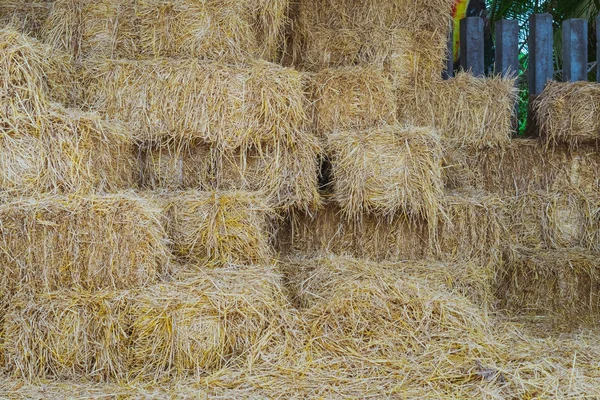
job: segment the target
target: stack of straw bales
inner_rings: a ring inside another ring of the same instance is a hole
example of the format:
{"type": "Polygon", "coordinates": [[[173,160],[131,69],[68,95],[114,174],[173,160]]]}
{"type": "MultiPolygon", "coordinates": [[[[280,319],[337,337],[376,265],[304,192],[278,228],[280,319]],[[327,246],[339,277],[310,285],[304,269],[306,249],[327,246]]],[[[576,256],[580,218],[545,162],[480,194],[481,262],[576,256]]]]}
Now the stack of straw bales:
{"type": "Polygon", "coordinates": [[[59,379],[97,381],[119,381],[138,378],[151,381],[203,374],[236,364],[251,364],[257,362],[266,350],[282,346],[285,341],[285,319],[286,299],[279,286],[280,275],[264,267],[228,267],[215,272],[205,271],[180,282],[160,284],[143,289],[95,292],[62,290],[34,295],[19,295],[11,302],[4,321],[5,337],[4,349],[7,363],[16,375],[29,379],[59,379]]]}
{"type": "Polygon", "coordinates": [[[239,60],[251,57],[275,61],[279,58],[280,46],[287,21],[288,0],[209,0],[205,1],[183,0],[56,0],[45,25],[43,35],[47,42],[72,54],[77,58],[102,57],[117,59],[152,59],[158,57],[190,57],[194,58],[239,60]]]}
{"type": "MultiPolygon", "coordinates": [[[[599,310],[597,305],[598,267],[598,187],[597,168],[600,161],[597,149],[598,126],[592,115],[598,107],[598,85],[583,82],[571,83],[550,82],[542,94],[536,99],[533,107],[540,131],[540,138],[515,142],[504,155],[505,165],[500,165],[499,172],[512,168],[520,173],[513,172],[491,184],[510,196],[507,200],[507,218],[511,242],[506,264],[499,278],[499,297],[503,306],[516,313],[545,313],[562,315],[576,313],[578,318],[593,319],[599,310]]],[[[483,176],[492,175],[485,170],[494,171],[491,163],[482,168],[483,176]]]]}
{"type": "Polygon", "coordinates": [[[319,143],[307,129],[308,118],[301,74],[291,69],[260,61],[250,61],[244,64],[227,64],[217,61],[177,60],[158,59],[145,61],[132,61],[128,60],[89,62],[84,73],[85,89],[81,99],[88,107],[110,117],[124,120],[139,141],[143,157],[143,184],[153,189],[158,187],[232,189],[262,191],[274,206],[284,208],[294,207],[308,209],[318,204],[317,181],[319,143]]]}

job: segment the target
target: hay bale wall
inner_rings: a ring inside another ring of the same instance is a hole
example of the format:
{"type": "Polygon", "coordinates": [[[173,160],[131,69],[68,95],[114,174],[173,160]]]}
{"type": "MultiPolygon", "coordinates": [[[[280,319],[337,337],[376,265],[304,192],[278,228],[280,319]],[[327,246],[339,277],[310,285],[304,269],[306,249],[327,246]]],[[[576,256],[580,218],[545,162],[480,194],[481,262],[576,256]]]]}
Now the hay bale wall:
{"type": "Polygon", "coordinates": [[[354,132],[341,131],[331,134],[327,139],[326,151],[331,162],[331,171],[334,194],[332,196],[349,218],[359,219],[361,214],[370,213],[378,215],[389,216],[401,212],[410,215],[420,216],[430,221],[434,220],[440,212],[442,192],[442,149],[436,132],[426,128],[404,127],[397,125],[383,127],[354,132]]]}
{"type": "Polygon", "coordinates": [[[249,0],[203,1],[183,0],[177,1],[143,0],[56,0],[45,27],[43,35],[46,41],[56,47],[70,52],[79,59],[91,57],[103,57],[117,59],[138,59],[162,57],[183,57],[238,60],[251,57],[277,60],[284,40],[284,29],[287,23],[288,0],[249,0]]]}
{"type": "Polygon", "coordinates": [[[571,146],[577,146],[581,144],[596,144],[600,136],[600,123],[596,117],[600,109],[600,84],[584,82],[563,83],[551,81],[546,86],[543,92],[537,97],[533,105],[541,136],[549,145],[564,144],[571,146]]]}
{"type": "Polygon", "coordinates": [[[66,288],[96,289],[109,288],[128,288],[152,283],[168,271],[169,257],[166,235],[161,224],[160,209],[150,202],[131,193],[124,193],[102,196],[51,196],[38,199],[26,198],[0,205],[0,215],[2,238],[0,242],[0,252],[3,292],[9,295],[17,291],[40,291],[45,292],[66,288]]]}

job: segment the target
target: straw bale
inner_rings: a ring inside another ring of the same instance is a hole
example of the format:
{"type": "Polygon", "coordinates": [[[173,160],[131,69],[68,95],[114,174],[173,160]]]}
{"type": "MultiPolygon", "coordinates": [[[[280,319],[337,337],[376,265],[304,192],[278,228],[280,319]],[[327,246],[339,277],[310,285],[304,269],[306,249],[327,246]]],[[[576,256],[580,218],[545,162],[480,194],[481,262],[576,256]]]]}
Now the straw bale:
{"type": "Polygon", "coordinates": [[[583,319],[596,315],[600,309],[600,271],[598,267],[598,254],[584,249],[575,247],[566,249],[529,249],[520,247],[513,250],[511,256],[499,277],[497,290],[500,306],[514,313],[527,315],[552,314],[562,315],[574,319],[583,319]]]}
{"type": "Polygon", "coordinates": [[[169,193],[164,196],[163,203],[165,216],[167,220],[167,231],[172,241],[174,253],[187,261],[195,261],[212,266],[221,266],[229,263],[240,264],[269,263],[274,256],[271,244],[271,221],[274,216],[274,211],[259,194],[239,191],[219,192],[221,191],[205,192],[191,191],[169,193]]]}
{"type": "Polygon", "coordinates": [[[328,354],[348,357],[348,365],[353,365],[356,358],[400,365],[412,362],[423,366],[419,373],[425,373],[431,368],[442,374],[459,370],[485,354],[489,356],[487,322],[485,315],[466,298],[442,289],[437,285],[432,286],[422,279],[412,277],[404,272],[388,265],[334,262],[320,264],[303,283],[302,290],[299,294],[302,303],[308,306],[303,312],[315,357],[328,354]],[[443,357],[452,348],[452,360],[443,357]]]}
{"type": "Polygon", "coordinates": [[[296,65],[315,70],[329,66],[349,66],[355,64],[389,64],[391,73],[397,72],[410,78],[428,73],[435,72],[429,78],[441,73],[452,4],[451,0],[441,0],[421,2],[406,2],[390,1],[368,2],[315,0],[299,2],[292,30],[293,44],[292,51],[296,65]]]}
{"type": "Polygon", "coordinates": [[[446,36],[450,14],[453,4],[452,0],[424,0],[419,2],[390,0],[357,2],[353,0],[310,0],[299,2],[298,11],[298,23],[307,25],[312,24],[323,24],[333,29],[339,29],[368,26],[373,26],[385,28],[402,28],[414,31],[425,30],[433,32],[437,31],[446,36]]]}
{"type": "Polygon", "coordinates": [[[493,289],[493,284],[495,280],[495,269],[473,262],[445,262],[418,260],[387,262],[376,263],[372,261],[345,256],[337,256],[330,254],[325,254],[311,258],[299,255],[282,260],[281,268],[284,272],[284,282],[288,289],[293,304],[299,308],[308,308],[318,300],[318,294],[310,293],[309,285],[314,284],[312,276],[324,267],[333,270],[339,265],[350,271],[354,271],[369,268],[383,268],[394,271],[407,277],[421,280],[431,287],[438,287],[442,289],[468,298],[474,303],[485,309],[491,308],[495,300],[493,289]]]}
{"type": "Polygon", "coordinates": [[[444,62],[446,39],[437,32],[417,31],[406,29],[396,29],[372,27],[348,28],[338,29],[319,24],[293,30],[292,62],[301,69],[316,72],[324,68],[339,67],[349,67],[355,65],[370,65],[382,69],[395,86],[410,84],[414,80],[433,80],[440,77],[444,62]]]}
{"type": "Polygon", "coordinates": [[[536,114],[536,118],[540,128],[540,135],[547,144],[552,145],[559,143],[575,146],[585,143],[596,143],[600,137],[600,123],[595,116],[600,112],[600,87],[597,83],[579,82],[559,82],[551,81],[546,86],[541,95],[537,97],[533,105],[536,114]]]}
{"type": "Polygon", "coordinates": [[[10,129],[0,132],[0,188],[3,196],[28,196],[46,193],[97,193],[127,188],[134,184],[136,165],[132,138],[122,124],[104,120],[96,114],[63,108],[53,104],[44,117],[45,123],[42,127],[10,129]]]}
{"type": "Polygon", "coordinates": [[[4,0],[0,5],[0,23],[4,26],[10,25],[17,30],[31,36],[38,38],[41,36],[41,27],[48,16],[50,12],[52,4],[52,0],[4,0]]]}
{"type": "Polygon", "coordinates": [[[444,198],[443,204],[445,215],[440,220],[436,237],[437,242],[435,246],[438,252],[437,258],[445,260],[477,260],[481,263],[497,266],[502,262],[502,254],[506,247],[507,231],[504,222],[505,206],[501,198],[497,195],[481,191],[464,190],[447,193],[444,198]]]}
{"type": "Polygon", "coordinates": [[[0,242],[0,260],[3,292],[9,294],[23,289],[37,291],[49,291],[65,288],[99,289],[104,288],[127,288],[151,283],[168,271],[169,255],[165,234],[160,221],[160,209],[147,200],[130,193],[122,193],[102,196],[48,196],[37,199],[27,198],[17,200],[0,205],[0,229],[2,238],[0,242]]]}
{"type": "Polygon", "coordinates": [[[190,375],[196,377],[235,365],[251,366],[266,357],[277,352],[277,348],[284,344],[286,332],[284,332],[289,306],[281,285],[281,275],[272,267],[240,267],[229,267],[213,271],[201,270],[194,277],[178,283],[156,285],[147,290],[137,292],[131,303],[131,376],[157,381],[163,378],[180,378],[190,375]]]}
{"type": "Polygon", "coordinates": [[[513,242],[529,248],[560,248],[583,247],[594,249],[597,226],[594,222],[594,216],[596,209],[596,200],[576,192],[559,192],[531,191],[522,195],[507,199],[508,203],[507,208],[512,211],[508,215],[508,223],[513,242]]]}
{"type": "Polygon", "coordinates": [[[512,124],[518,92],[515,85],[515,80],[497,77],[489,78],[477,78],[467,73],[459,73],[452,79],[402,87],[398,91],[398,120],[418,126],[432,126],[439,130],[441,136],[455,141],[457,146],[466,146],[478,149],[493,147],[504,147],[508,145],[513,134],[512,124]]]}
{"type": "Polygon", "coordinates": [[[268,144],[243,150],[223,151],[211,147],[205,144],[192,145],[188,147],[154,146],[142,150],[142,186],[148,188],[219,190],[241,190],[261,193],[274,208],[286,211],[291,208],[306,210],[311,210],[317,207],[320,201],[318,190],[318,175],[320,146],[312,135],[298,137],[298,141],[294,146],[282,147],[268,144]]]}
{"type": "Polygon", "coordinates": [[[44,122],[43,117],[51,100],[67,103],[73,98],[73,70],[68,56],[49,47],[34,39],[20,33],[9,27],[0,29],[0,126],[1,130],[26,128],[31,130],[38,129],[44,122]]]}
{"type": "Polygon", "coordinates": [[[459,147],[442,140],[445,150],[445,163],[444,176],[447,188],[454,189],[464,187],[477,188],[510,196],[521,195],[531,190],[576,191],[591,195],[600,193],[600,179],[596,172],[600,166],[600,156],[596,149],[586,146],[571,148],[564,146],[555,146],[547,149],[540,139],[514,139],[502,148],[475,149],[459,147]]]}
{"type": "Polygon", "coordinates": [[[119,61],[109,60],[86,63],[82,85],[84,89],[83,100],[89,107],[113,118],[125,121],[136,136],[148,142],[166,141],[189,142],[201,140],[223,149],[233,149],[266,143],[295,143],[298,136],[304,134],[307,117],[302,75],[297,71],[261,61],[252,61],[243,65],[231,65],[219,62],[204,62],[191,59],[185,60],[158,59],[146,61],[119,61]]]}
{"type": "Polygon", "coordinates": [[[125,316],[127,307],[126,292],[98,291],[97,293],[61,291],[30,296],[24,293],[12,300],[4,322],[5,336],[4,352],[9,370],[15,376],[29,381],[33,380],[56,379],[101,381],[122,379],[126,372],[125,368],[127,357],[123,344],[127,338],[127,322],[125,316]]]}
{"type": "Polygon", "coordinates": [[[144,289],[88,292],[64,290],[34,295],[20,295],[11,302],[4,325],[6,332],[5,354],[10,373],[28,380],[61,379],[73,381],[123,381],[132,379],[155,380],[204,375],[224,367],[243,364],[249,368],[263,359],[285,349],[288,332],[284,329],[291,322],[288,303],[281,287],[281,277],[273,267],[229,267],[218,271],[202,270],[196,271],[193,277],[178,282],[158,284],[144,289]]]}
{"type": "Polygon", "coordinates": [[[289,213],[277,234],[277,249],[284,254],[303,254],[309,256],[318,256],[329,253],[342,256],[346,255],[378,261],[385,260],[414,260],[421,259],[429,253],[429,236],[430,232],[428,224],[420,218],[409,218],[404,214],[396,215],[390,218],[380,218],[368,214],[361,216],[361,221],[351,221],[347,219],[339,206],[330,200],[326,200],[321,208],[312,213],[300,212],[289,213]]]}
{"type": "Polygon", "coordinates": [[[132,59],[164,57],[190,57],[195,58],[240,60],[244,58],[261,58],[276,61],[287,21],[288,0],[202,0],[57,0],[46,24],[44,34],[46,41],[57,47],[72,52],[77,58],[98,57],[132,59]]]}
{"type": "Polygon", "coordinates": [[[356,218],[365,213],[389,216],[400,212],[423,217],[430,221],[434,221],[440,213],[442,192],[442,149],[436,132],[428,128],[405,127],[397,125],[391,125],[354,132],[335,132],[329,136],[326,150],[331,160],[335,200],[349,217],[356,218]]]}
{"type": "Polygon", "coordinates": [[[358,66],[356,67],[332,68],[323,70],[310,76],[308,80],[308,90],[312,105],[312,109],[314,128],[319,135],[324,137],[337,130],[367,129],[377,125],[390,124],[395,121],[396,103],[393,87],[380,68],[358,66]]]}
{"type": "Polygon", "coordinates": [[[289,146],[280,146],[276,144],[268,144],[250,148],[245,151],[239,149],[232,151],[212,151],[213,167],[214,174],[213,187],[219,190],[241,190],[259,192],[267,199],[268,203],[278,210],[285,211],[292,209],[310,211],[315,209],[320,205],[319,183],[319,158],[322,151],[317,139],[311,134],[307,133],[298,137],[296,141],[289,146]]]}

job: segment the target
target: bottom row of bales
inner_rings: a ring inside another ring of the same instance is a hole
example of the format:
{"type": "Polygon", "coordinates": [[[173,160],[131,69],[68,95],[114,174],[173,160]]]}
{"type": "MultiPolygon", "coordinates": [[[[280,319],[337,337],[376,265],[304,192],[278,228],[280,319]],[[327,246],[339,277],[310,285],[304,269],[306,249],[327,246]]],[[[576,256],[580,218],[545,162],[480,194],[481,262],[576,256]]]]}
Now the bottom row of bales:
{"type": "Polygon", "coordinates": [[[414,395],[425,389],[439,397],[465,398],[483,394],[503,398],[533,398],[598,395],[597,348],[583,337],[570,340],[538,340],[500,320],[489,316],[477,303],[484,301],[489,289],[476,264],[437,264],[429,262],[376,263],[345,257],[328,257],[287,259],[278,266],[224,266],[219,269],[198,269],[192,274],[182,273],[172,281],[132,290],[102,290],[94,293],[78,290],[64,290],[31,296],[23,292],[15,297],[3,315],[2,355],[4,364],[13,376],[35,382],[59,379],[81,384],[87,382],[160,382],[165,385],[180,379],[209,380],[222,389],[244,388],[246,394],[258,391],[292,397],[298,393],[355,396],[382,393],[414,395]]]}

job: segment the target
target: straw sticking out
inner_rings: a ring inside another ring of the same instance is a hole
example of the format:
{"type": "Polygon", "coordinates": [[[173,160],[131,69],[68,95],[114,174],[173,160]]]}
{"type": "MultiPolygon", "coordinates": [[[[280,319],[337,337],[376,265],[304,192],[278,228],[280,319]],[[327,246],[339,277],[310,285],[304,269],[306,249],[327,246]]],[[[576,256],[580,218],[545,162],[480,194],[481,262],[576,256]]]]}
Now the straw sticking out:
{"type": "Polygon", "coordinates": [[[416,128],[393,125],[364,131],[352,132],[335,132],[328,137],[327,152],[331,160],[334,191],[334,198],[350,218],[360,218],[360,215],[367,213],[389,216],[402,212],[421,217],[434,222],[441,210],[442,185],[441,170],[442,151],[437,133],[427,128],[416,128]]]}

